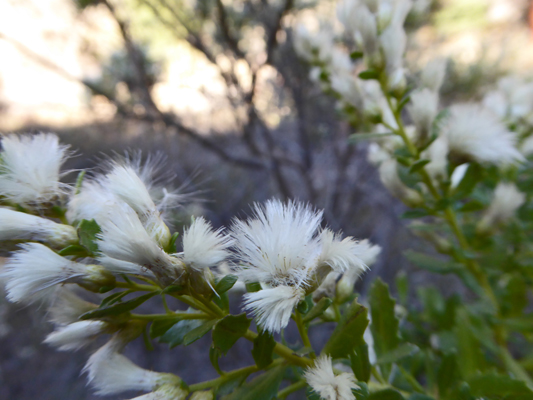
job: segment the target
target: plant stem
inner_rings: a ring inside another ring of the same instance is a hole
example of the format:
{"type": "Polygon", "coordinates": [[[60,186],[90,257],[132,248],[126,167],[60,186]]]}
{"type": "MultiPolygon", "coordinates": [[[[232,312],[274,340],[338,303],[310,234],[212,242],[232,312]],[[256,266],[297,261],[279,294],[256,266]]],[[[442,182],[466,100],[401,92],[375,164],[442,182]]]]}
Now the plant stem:
{"type": "Polygon", "coordinates": [[[131,318],[141,320],[146,320],[150,321],[155,320],[163,320],[167,319],[171,320],[174,319],[178,320],[193,319],[210,319],[211,317],[210,315],[203,313],[195,313],[179,312],[169,314],[131,314],[131,318]]]}
{"type": "MultiPolygon", "coordinates": [[[[275,353],[282,357],[290,363],[305,368],[314,365],[314,361],[308,358],[300,356],[294,353],[294,351],[282,344],[277,341],[274,350],[275,353]]],[[[248,329],[244,336],[246,339],[253,342],[258,335],[254,332],[248,329]]]]}
{"type": "Polygon", "coordinates": [[[206,389],[218,386],[225,382],[230,380],[237,376],[242,375],[248,375],[259,370],[259,368],[255,365],[252,365],[245,367],[228,372],[218,378],[211,380],[202,382],[195,384],[189,386],[190,391],[197,391],[206,389]]]}
{"type": "Polygon", "coordinates": [[[126,288],[137,291],[157,291],[162,289],[158,287],[151,285],[138,284],[134,282],[130,281],[131,282],[120,282],[118,281],[114,284],[119,288],[126,288]]]}
{"type": "MultiPolygon", "coordinates": [[[[293,317],[295,321],[299,332],[304,346],[313,349],[308,335],[307,328],[304,323],[302,319],[301,313],[297,310],[296,309],[293,317]]],[[[311,359],[315,359],[317,357],[316,356],[313,350],[310,354],[311,359]]]]}
{"type": "Polygon", "coordinates": [[[290,394],[299,390],[307,386],[307,382],[304,380],[300,380],[290,385],[278,392],[276,397],[282,399],[283,399],[290,394]]]}

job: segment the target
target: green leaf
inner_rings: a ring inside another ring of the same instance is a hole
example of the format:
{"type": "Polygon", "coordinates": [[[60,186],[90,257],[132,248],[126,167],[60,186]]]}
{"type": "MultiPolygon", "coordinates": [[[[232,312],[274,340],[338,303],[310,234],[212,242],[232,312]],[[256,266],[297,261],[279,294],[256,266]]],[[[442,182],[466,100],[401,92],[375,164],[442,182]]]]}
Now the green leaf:
{"type": "Polygon", "coordinates": [[[533,333],[533,314],[527,314],[517,317],[501,319],[497,321],[506,327],[511,330],[518,331],[526,333],[533,333]]]}
{"type": "Polygon", "coordinates": [[[362,133],[356,133],[349,136],[348,141],[353,144],[358,143],[365,141],[377,140],[394,135],[392,132],[384,132],[382,133],[370,133],[366,134],[362,133]]]}
{"type": "Polygon", "coordinates": [[[83,219],[79,224],[77,230],[80,244],[88,250],[93,254],[98,252],[98,248],[96,235],[101,232],[101,229],[94,219],[90,220],[83,219]]]}
{"type": "Polygon", "coordinates": [[[409,169],[409,173],[412,174],[420,170],[426,165],[431,162],[430,160],[426,159],[421,159],[412,164],[410,168],[409,169]]]}
{"type": "Polygon", "coordinates": [[[473,212],[482,210],[487,206],[481,202],[477,200],[473,200],[463,204],[460,208],[459,206],[458,211],[463,212],[473,212]]]}
{"type": "Polygon", "coordinates": [[[405,400],[403,396],[397,391],[393,389],[386,389],[370,394],[367,399],[368,400],[405,400]]]}
{"type": "Polygon", "coordinates": [[[523,381],[512,378],[506,375],[498,375],[494,373],[489,373],[483,375],[475,376],[467,380],[473,395],[477,397],[486,397],[490,398],[517,395],[528,395],[528,398],[533,398],[533,391],[527,387],[527,385],[523,381]]]}
{"type": "Polygon", "coordinates": [[[370,69],[359,73],[359,75],[358,75],[360,79],[367,80],[378,80],[379,78],[379,72],[375,70],[370,69]]]}
{"type": "Polygon", "coordinates": [[[413,219],[426,217],[432,214],[427,210],[422,208],[418,208],[416,209],[409,210],[405,212],[401,215],[402,220],[403,219],[413,219]]]}
{"type": "Polygon", "coordinates": [[[371,365],[369,359],[368,347],[366,343],[363,343],[355,348],[350,356],[351,367],[356,377],[359,381],[368,382],[370,378],[371,374],[371,365]]]}
{"type": "Polygon", "coordinates": [[[174,325],[160,338],[160,342],[164,343],[168,343],[170,348],[173,348],[183,343],[185,337],[188,333],[197,328],[201,326],[205,322],[202,320],[181,320],[174,325]]]}
{"type": "Polygon", "coordinates": [[[186,292],[186,288],[182,285],[172,285],[164,288],[161,293],[164,294],[178,294],[178,295],[186,292]]]}
{"type": "Polygon", "coordinates": [[[172,254],[173,253],[177,253],[177,251],[176,242],[179,235],[178,231],[177,233],[176,231],[171,237],[169,241],[169,243],[166,249],[167,252],[172,254]]]}
{"type": "Polygon", "coordinates": [[[325,354],[330,354],[332,358],[346,358],[352,352],[354,348],[364,343],[363,335],[368,325],[369,321],[367,315],[367,309],[363,306],[357,303],[357,300],[354,300],[328,340],[322,351],[325,354]]]}
{"type": "Polygon", "coordinates": [[[411,250],[407,250],[404,255],[409,261],[419,267],[427,270],[431,272],[442,274],[454,273],[462,269],[462,265],[457,263],[441,260],[425,254],[416,252],[411,250]]]}
{"type": "Polygon", "coordinates": [[[266,367],[272,363],[273,359],[273,350],[276,344],[276,343],[272,335],[268,331],[263,331],[254,339],[253,344],[252,355],[256,364],[258,368],[262,369],[266,367]]]}
{"type": "Polygon", "coordinates": [[[377,358],[376,364],[394,363],[419,351],[419,347],[409,343],[405,343],[400,345],[395,349],[384,354],[377,358]]]}
{"type": "Polygon", "coordinates": [[[451,353],[443,355],[442,362],[438,368],[437,373],[437,384],[439,392],[440,397],[445,398],[446,394],[451,390],[455,382],[460,379],[459,371],[457,363],[457,358],[455,353],[451,353]]]}
{"type": "Polygon", "coordinates": [[[350,58],[355,61],[356,60],[362,58],[364,55],[364,53],[360,51],[355,51],[351,53],[350,54],[350,58]]]}
{"type": "Polygon", "coordinates": [[[356,400],[367,400],[369,395],[369,390],[367,384],[364,382],[359,381],[356,383],[358,387],[357,389],[353,389],[352,392],[355,396],[356,400]]]}
{"type": "Polygon", "coordinates": [[[163,335],[173,326],[180,321],[179,317],[173,318],[157,320],[153,321],[150,328],[149,334],[151,338],[155,338],[159,337],[163,335]]]}
{"type": "Polygon", "coordinates": [[[232,315],[229,315],[225,317],[217,323],[213,331],[213,345],[217,348],[224,354],[236,343],[238,339],[242,337],[247,331],[250,325],[251,320],[246,317],[246,313],[243,313],[236,316],[232,315]]]}
{"type": "Polygon", "coordinates": [[[411,97],[410,95],[406,95],[399,103],[397,107],[397,110],[400,112],[409,101],[410,101],[411,97]]]}
{"type": "Polygon", "coordinates": [[[247,283],[246,285],[246,289],[248,293],[261,291],[260,290],[262,289],[260,283],[256,282],[252,282],[254,283],[247,283]]]}
{"type": "Polygon", "coordinates": [[[64,256],[88,257],[90,255],[85,247],[78,245],[71,245],[64,248],[58,252],[59,255],[64,256]]]}
{"type": "Polygon", "coordinates": [[[216,389],[216,394],[221,398],[225,399],[228,397],[221,397],[227,395],[234,391],[238,387],[242,384],[250,373],[245,371],[244,373],[236,375],[235,377],[224,382],[216,389]]]}
{"type": "Polygon", "coordinates": [[[282,365],[273,368],[237,389],[224,400],[271,400],[276,397],[280,383],[281,383],[286,367],[282,365]]]}
{"type": "Polygon", "coordinates": [[[183,345],[187,346],[192,343],[199,339],[209,332],[213,327],[219,320],[215,319],[216,320],[210,320],[206,321],[186,334],[183,339],[183,345]]]}
{"type": "Polygon", "coordinates": [[[436,400],[432,397],[424,394],[419,393],[415,393],[411,395],[407,400],[436,400]]]}
{"type": "Polygon", "coordinates": [[[160,292],[154,291],[138,297],[134,299],[104,307],[93,310],[83,314],[80,316],[80,320],[85,320],[117,315],[130,311],[136,308],[152,297],[156,295],[160,294],[160,292]]]}
{"type": "Polygon", "coordinates": [[[306,315],[313,306],[313,302],[312,295],[307,295],[303,300],[298,303],[297,307],[298,313],[299,311],[302,315],[306,315]]]}
{"type": "MultiPolygon", "coordinates": [[[[399,334],[399,322],[395,314],[394,309],[396,304],[394,300],[390,295],[389,288],[379,277],[371,287],[369,294],[369,302],[372,322],[370,327],[374,340],[374,349],[378,358],[390,352],[398,347],[400,341],[399,334]]],[[[387,377],[390,372],[390,367],[383,364],[381,368],[387,377]]]]}
{"type": "Polygon", "coordinates": [[[468,196],[472,192],[476,185],[483,177],[483,168],[479,164],[475,163],[471,163],[468,168],[463,178],[453,192],[454,198],[459,199],[463,199],[468,196]]]}
{"type": "Polygon", "coordinates": [[[219,349],[214,347],[210,347],[209,356],[211,363],[215,369],[220,375],[224,374],[219,365],[219,359],[221,355],[221,353],[219,349]]]}
{"type": "Polygon", "coordinates": [[[80,193],[84,177],[85,177],[86,171],[87,170],[82,170],[78,175],[76,180],[74,193],[76,195],[80,193]]]}
{"type": "Polygon", "coordinates": [[[228,291],[234,286],[238,279],[238,277],[230,274],[231,275],[224,276],[221,280],[216,283],[215,288],[216,292],[220,295],[228,291]]]}
{"type": "Polygon", "coordinates": [[[128,294],[129,294],[133,292],[129,290],[125,290],[127,291],[118,292],[104,298],[101,303],[99,307],[100,308],[116,303],[128,294]]]}
{"type": "Polygon", "coordinates": [[[479,339],[473,331],[473,327],[466,310],[461,309],[457,311],[456,318],[456,324],[454,332],[456,336],[457,344],[457,358],[459,369],[463,377],[470,377],[485,369],[486,362],[481,347],[479,339]]]}
{"type": "Polygon", "coordinates": [[[323,314],[332,303],[333,302],[330,298],[324,297],[317,303],[314,306],[303,319],[304,324],[305,323],[309,322],[323,314]]]}

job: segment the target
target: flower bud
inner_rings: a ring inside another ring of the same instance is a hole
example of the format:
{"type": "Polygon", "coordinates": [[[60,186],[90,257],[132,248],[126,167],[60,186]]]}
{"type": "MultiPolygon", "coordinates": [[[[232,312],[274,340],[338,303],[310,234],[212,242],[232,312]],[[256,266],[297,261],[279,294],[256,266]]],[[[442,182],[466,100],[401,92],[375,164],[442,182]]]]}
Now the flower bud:
{"type": "Polygon", "coordinates": [[[99,265],[86,265],[86,274],[82,280],[82,281],[77,284],[88,290],[94,292],[99,292],[101,288],[111,288],[115,287],[116,280],[114,276],[108,271],[103,267],[99,265]]]}

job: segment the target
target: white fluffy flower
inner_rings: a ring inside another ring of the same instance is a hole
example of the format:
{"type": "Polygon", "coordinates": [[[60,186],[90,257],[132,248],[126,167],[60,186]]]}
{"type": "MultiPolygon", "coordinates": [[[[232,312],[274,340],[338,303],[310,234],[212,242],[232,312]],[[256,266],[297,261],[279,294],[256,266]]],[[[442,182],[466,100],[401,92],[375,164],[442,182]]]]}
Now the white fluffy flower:
{"type": "Polygon", "coordinates": [[[51,246],[61,248],[78,242],[78,238],[76,229],[69,225],[59,224],[47,219],[5,208],[0,208],[0,241],[11,240],[23,240],[44,242],[50,244],[51,246]]]}
{"type": "Polygon", "coordinates": [[[447,137],[449,148],[451,155],[475,160],[479,162],[491,163],[499,165],[505,165],[515,163],[524,159],[520,152],[515,148],[516,140],[515,135],[507,129],[495,115],[478,104],[462,104],[451,106],[449,117],[442,128],[441,134],[447,137]]]}
{"type": "Polygon", "coordinates": [[[360,5],[354,17],[354,26],[356,30],[355,38],[359,45],[363,50],[371,65],[379,60],[374,59],[376,58],[378,51],[378,31],[376,18],[365,5],[360,5]]]}
{"type": "MultiPolygon", "coordinates": [[[[178,386],[169,384],[165,384],[158,389],[153,392],[140,396],[134,398],[129,400],[185,400],[189,392],[185,390],[178,386]]],[[[193,400],[195,397],[194,393],[190,399],[193,400]]]]}
{"type": "Polygon", "coordinates": [[[4,266],[4,270],[1,276],[6,279],[7,297],[11,302],[16,302],[38,298],[44,298],[58,283],[73,283],[90,284],[93,280],[108,279],[102,274],[101,267],[93,265],[87,265],[71,261],[58,255],[47,247],[37,243],[27,243],[20,246],[22,250],[15,252],[4,266]]]}
{"type": "Polygon", "coordinates": [[[67,192],[68,186],[60,182],[60,167],[68,156],[68,146],[61,145],[57,136],[50,133],[41,133],[36,135],[7,135],[2,140],[2,150],[0,160],[0,196],[4,196],[10,202],[32,208],[39,208],[40,204],[53,201],[67,192]]]}
{"type": "Polygon", "coordinates": [[[526,199],[525,194],[519,191],[513,183],[505,182],[500,182],[494,190],[493,197],[490,205],[479,225],[480,229],[489,229],[492,225],[505,222],[512,218],[518,208],[523,205],[526,199]]]}
{"type": "Polygon", "coordinates": [[[421,76],[421,82],[423,87],[428,89],[435,93],[438,93],[441,87],[445,76],[447,60],[438,58],[440,59],[435,59],[428,62],[422,71],[421,76]]]}
{"type": "Polygon", "coordinates": [[[72,196],[69,201],[66,216],[68,221],[73,224],[84,219],[89,220],[93,219],[100,225],[107,216],[107,210],[111,207],[115,207],[119,202],[116,196],[110,191],[105,188],[98,182],[89,180],[84,180],[78,194],[72,196]]]}
{"type": "Polygon", "coordinates": [[[411,104],[408,109],[411,117],[417,129],[419,137],[425,138],[429,135],[434,120],[437,115],[438,109],[438,94],[426,88],[411,94],[411,104]]]}
{"type": "Polygon", "coordinates": [[[432,178],[437,179],[441,179],[445,178],[447,174],[448,156],[449,151],[448,140],[446,136],[441,136],[434,140],[431,144],[422,154],[422,159],[429,159],[430,161],[425,167],[426,170],[432,178]]]}
{"type": "Polygon", "coordinates": [[[229,254],[227,250],[232,243],[229,236],[222,233],[223,229],[213,230],[212,225],[202,217],[197,217],[193,222],[184,232],[183,237],[183,252],[182,259],[185,264],[198,271],[217,265],[227,258],[229,254]]]}
{"type": "Polygon", "coordinates": [[[50,320],[54,323],[60,325],[67,325],[79,321],[79,317],[83,314],[99,307],[96,304],[83,300],[67,287],[61,287],[55,294],[53,301],[48,311],[50,315],[50,320]]]}
{"type": "Polygon", "coordinates": [[[108,325],[106,322],[100,321],[78,321],[62,327],[48,335],[44,342],[49,344],[63,351],[70,350],[76,350],[88,344],[99,335],[106,332],[108,325]]]}
{"type": "Polygon", "coordinates": [[[101,221],[102,232],[97,235],[99,249],[103,255],[98,260],[112,272],[124,272],[136,274],[146,274],[146,267],[159,277],[166,277],[175,276],[179,263],[162,250],[157,243],[147,232],[133,209],[125,204],[114,207],[110,207],[107,211],[107,218],[101,221]]]}
{"type": "Polygon", "coordinates": [[[351,373],[341,373],[337,375],[334,374],[330,356],[324,355],[315,360],[315,366],[308,369],[307,370],[304,375],[306,380],[313,390],[315,392],[324,400],[355,400],[352,389],[358,389],[354,375],[351,373]]]}
{"type": "Polygon", "coordinates": [[[267,282],[275,285],[280,284],[302,285],[308,277],[308,272],[313,268],[320,253],[320,247],[316,236],[322,217],[322,212],[313,211],[310,207],[301,203],[292,203],[284,204],[277,200],[268,200],[264,207],[255,204],[255,218],[246,221],[236,220],[232,228],[232,233],[236,243],[236,250],[243,264],[236,271],[239,277],[249,282],[267,282]]]}
{"type": "Polygon", "coordinates": [[[253,312],[258,321],[259,325],[269,332],[278,332],[287,326],[294,308],[305,296],[305,291],[297,286],[287,286],[281,285],[273,288],[265,289],[255,292],[249,293],[244,296],[245,302],[244,301],[245,309],[253,312]]]}
{"type": "Polygon", "coordinates": [[[396,197],[400,199],[408,205],[412,207],[416,207],[422,203],[422,197],[418,192],[406,186],[401,180],[398,174],[397,167],[397,163],[395,159],[390,159],[383,162],[379,167],[379,176],[384,186],[396,197]]]}
{"type": "Polygon", "coordinates": [[[332,74],[330,80],[332,89],[341,95],[344,101],[354,106],[355,108],[360,109],[363,107],[364,102],[361,90],[355,78],[349,74],[344,73],[342,74],[332,74]]]}
{"type": "Polygon", "coordinates": [[[347,237],[341,240],[341,235],[335,234],[330,229],[325,229],[320,236],[321,252],[318,263],[328,265],[333,271],[341,273],[351,270],[355,270],[359,273],[365,271],[367,267],[364,261],[366,254],[370,249],[368,241],[363,241],[359,242],[352,237],[347,237]]]}
{"type": "Polygon", "coordinates": [[[117,338],[113,338],[90,357],[83,371],[87,373],[89,383],[97,390],[97,394],[102,395],[114,394],[130,390],[152,391],[165,384],[170,383],[175,383],[176,377],[170,374],[158,373],[144,369],[136,365],[127,358],[118,352],[123,345],[117,338]]]}

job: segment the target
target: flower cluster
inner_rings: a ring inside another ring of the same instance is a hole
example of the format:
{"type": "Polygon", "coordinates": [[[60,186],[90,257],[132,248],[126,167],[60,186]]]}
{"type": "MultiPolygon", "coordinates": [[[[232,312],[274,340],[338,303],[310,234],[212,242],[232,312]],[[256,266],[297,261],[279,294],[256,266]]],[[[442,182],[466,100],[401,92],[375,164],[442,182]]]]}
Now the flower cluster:
{"type": "MultiPolygon", "coordinates": [[[[75,188],[61,182],[60,168],[66,156],[65,149],[53,134],[6,136],[2,142],[0,185],[1,201],[5,204],[0,209],[0,240],[13,242],[21,248],[11,254],[0,276],[6,281],[7,298],[14,302],[40,301],[48,305],[56,330],[47,337],[45,342],[62,350],[78,350],[102,335],[112,335],[110,340],[90,357],[84,370],[99,394],[111,394],[129,390],[140,390],[152,392],[140,398],[182,399],[191,392],[178,376],[145,370],[137,366],[122,354],[127,343],[140,335],[147,324],[143,317],[129,314],[128,302],[122,302],[123,297],[137,291],[148,291],[147,295],[131,300],[139,305],[154,295],[170,293],[193,308],[187,312],[181,313],[167,309],[168,318],[177,322],[183,319],[221,318],[222,282],[254,284],[256,288],[244,295],[243,309],[252,313],[261,329],[272,334],[286,328],[298,305],[328,296],[340,298],[341,303],[350,298],[355,281],[375,260],[380,248],[369,243],[342,236],[322,227],[322,213],[303,203],[269,200],[264,205],[256,204],[250,218],[234,220],[229,230],[215,229],[204,217],[197,217],[182,231],[181,252],[176,248],[177,234],[171,234],[166,211],[184,197],[153,179],[157,174],[157,159],[141,163],[140,156],[119,158],[106,162],[102,170],[87,177],[80,172],[75,188]],[[101,306],[85,301],[67,285],[72,284],[96,293],[125,288],[103,300],[101,306]],[[43,143],[51,147],[47,157],[25,157],[43,143]]],[[[349,398],[354,380],[343,375],[335,376],[329,367],[332,388],[342,387],[342,398],[349,398]]],[[[309,370],[307,379],[323,398],[333,398],[327,382],[317,381],[314,370],[309,370]]],[[[316,369],[326,368],[330,360],[317,361],[316,369]]],[[[195,392],[196,397],[204,396],[205,392],[195,392]]]]}

